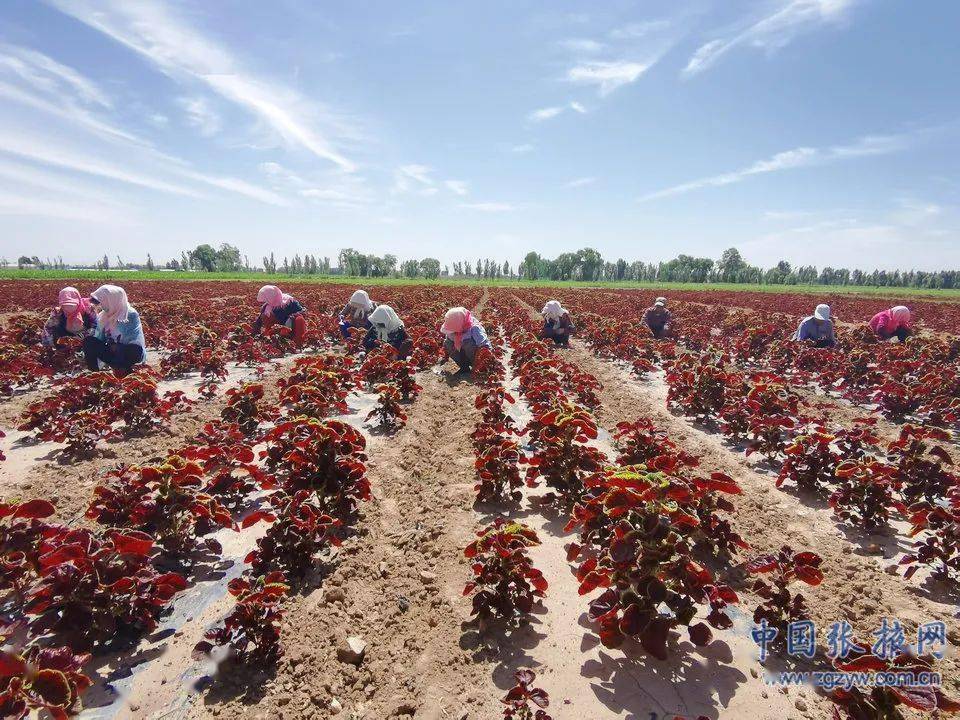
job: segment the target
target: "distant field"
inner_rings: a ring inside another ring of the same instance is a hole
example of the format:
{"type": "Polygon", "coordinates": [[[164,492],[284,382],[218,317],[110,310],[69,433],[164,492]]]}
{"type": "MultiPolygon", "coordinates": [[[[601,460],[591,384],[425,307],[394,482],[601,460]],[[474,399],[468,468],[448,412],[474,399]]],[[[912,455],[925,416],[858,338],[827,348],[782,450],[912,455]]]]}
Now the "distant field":
{"type": "Polygon", "coordinates": [[[762,284],[651,282],[596,282],[504,279],[440,278],[435,280],[399,278],[269,274],[256,272],[216,273],[144,271],[44,270],[0,270],[0,279],[24,279],[41,280],[66,279],[99,281],[150,280],[227,281],[245,280],[277,283],[335,283],[366,286],[377,285],[474,285],[496,287],[550,287],[652,289],[708,291],[744,291],[780,294],[793,293],[830,295],[845,294],[879,297],[920,297],[946,301],[960,301],[960,289],[934,289],[825,285],[766,285],[762,284]]]}

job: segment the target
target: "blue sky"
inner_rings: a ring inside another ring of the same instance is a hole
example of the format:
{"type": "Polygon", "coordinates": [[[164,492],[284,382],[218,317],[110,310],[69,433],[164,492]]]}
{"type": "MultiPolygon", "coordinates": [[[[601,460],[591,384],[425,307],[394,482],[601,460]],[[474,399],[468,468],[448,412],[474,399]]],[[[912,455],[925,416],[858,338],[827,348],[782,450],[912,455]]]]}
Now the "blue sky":
{"type": "Polygon", "coordinates": [[[550,256],[589,245],[610,258],[661,260],[685,253],[715,257],[733,244],[752,262],[768,266],[780,259],[823,266],[942,269],[960,267],[960,44],[960,4],[951,0],[703,0],[572,2],[553,0],[312,2],[307,0],[180,2],[152,0],[7,0],[0,5],[0,253],[11,259],[22,253],[81,261],[107,254],[129,261],[166,260],[202,242],[235,244],[252,259],[306,252],[333,257],[343,247],[407,257],[520,259],[530,249],[550,256]]]}

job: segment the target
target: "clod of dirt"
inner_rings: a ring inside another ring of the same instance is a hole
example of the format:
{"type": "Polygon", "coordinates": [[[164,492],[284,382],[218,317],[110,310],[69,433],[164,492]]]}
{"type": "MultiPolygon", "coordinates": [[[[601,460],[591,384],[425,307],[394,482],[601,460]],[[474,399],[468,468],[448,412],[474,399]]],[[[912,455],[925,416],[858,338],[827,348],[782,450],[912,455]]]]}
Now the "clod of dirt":
{"type": "Polygon", "coordinates": [[[337,654],[338,658],[341,662],[355,665],[359,665],[362,661],[364,657],[367,644],[360,636],[349,636],[337,647],[337,654]]]}

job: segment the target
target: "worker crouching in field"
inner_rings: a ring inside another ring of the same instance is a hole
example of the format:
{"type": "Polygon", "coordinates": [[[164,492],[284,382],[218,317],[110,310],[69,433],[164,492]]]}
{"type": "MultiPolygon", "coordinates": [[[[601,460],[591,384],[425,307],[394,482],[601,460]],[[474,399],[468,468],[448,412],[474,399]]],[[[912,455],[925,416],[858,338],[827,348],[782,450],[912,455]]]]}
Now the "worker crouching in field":
{"type": "Polygon", "coordinates": [[[83,347],[87,365],[90,370],[98,370],[103,364],[125,374],[131,371],[134,365],[145,362],[146,358],[145,339],[139,314],[129,303],[126,292],[123,288],[110,284],[102,286],[92,293],[90,301],[99,308],[96,328],[93,334],[84,338],[83,347]]]}
{"type": "Polygon", "coordinates": [[[672,316],[666,305],[666,298],[662,297],[658,297],[655,301],[654,305],[645,310],[643,316],[643,321],[648,327],[655,338],[665,338],[671,335],[672,316]]]}
{"type": "Polygon", "coordinates": [[[339,322],[341,334],[345,338],[349,338],[354,328],[362,329],[368,331],[371,327],[368,316],[377,308],[377,303],[371,300],[367,292],[363,290],[356,290],[339,314],[339,322]]]}
{"type": "Polygon", "coordinates": [[[91,303],[86,299],[82,298],[78,290],[73,287],[65,287],[58,294],[58,306],[53,309],[45,324],[41,337],[42,344],[48,346],[55,347],[60,339],[64,337],[86,337],[94,332],[97,321],[97,314],[91,303]]]}
{"type": "Polygon", "coordinates": [[[556,346],[569,347],[569,339],[575,329],[568,312],[562,307],[560,302],[556,300],[549,300],[541,311],[544,319],[544,325],[539,336],[543,339],[552,339],[556,346]]]}
{"type": "Polygon", "coordinates": [[[406,330],[403,322],[390,305],[381,304],[375,308],[368,318],[371,325],[363,341],[364,348],[368,351],[374,349],[379,342],[387,343],[395,349],[400,357],[406,357],[412,349],[412,342],[406,330]]]}
{"type": "Polygon", "coordinates": [[[815,310],[814,314],[802,320],[793,336],[794,341],[811,341],[819,348],[833,348],[836,343],[834,327],[830,306],[826,304],[818,304],[815,310]]]}
{"type": "Polygon", "coordinates": [[[282,292],[276,285],[265,285],[258,291],[257,300],[262,304],[261,311],[251,328],[255,334],[275,324],[283,325],[291,330],[295,343],[302,344],[307,327],[304,308],[301,303],[291,296],[282,292]]]}
{"type": "Polygon", "coordinates": [[[470,372],[478,348],[483,347],[493,350],[491,344],[483,327],[476,321],[468,310],[462,307],[454,307],[447,311],[440,329],[445,334],[444,349],[448,357],[459,365],[459,373],[466,373],[470,372]]]}
{"type": "Polygon", "coordinates": [[[868,323],[869,327],[880,341],[888,341],[895,336],[900,342],[904,342],[911,333],[912,316],[910,310],[904,306],[896,306],[876,314],[868,323]]]}

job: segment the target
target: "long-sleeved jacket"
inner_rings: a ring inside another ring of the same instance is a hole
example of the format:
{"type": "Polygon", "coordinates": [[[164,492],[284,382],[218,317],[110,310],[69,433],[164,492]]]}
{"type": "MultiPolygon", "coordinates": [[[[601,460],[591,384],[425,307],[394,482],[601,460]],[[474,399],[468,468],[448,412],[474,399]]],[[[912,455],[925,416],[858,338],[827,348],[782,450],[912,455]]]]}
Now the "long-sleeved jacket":
{"type": "Polygon", "coordinates": [[[879,337],[885,340],[890,338],[901,328],[909,330],[910,326],[910,321],[903,322],[899,321],[889,308],[878,313],[872,317],[868,324],[871,330],[879,337]]]}
{"type": "Polygon", "coordinates": [[[74,332],[69,331],[66,324],[67,320],[65,315],[61,309],[58,307],[53,309],[44,326],[41,337],[42,344],[50,346],[54,344],[57,339],[64,336],[83,337],[94,332],[97,322],[96,311],[92,307],[81,312],[82,326],[78,331],[74,332]]]}
{"type": "Polygon", "coordinates": [[[273,317],[274,322],[281,325],[285,325],[290,317],[305,310],[301,303],[294,299],[292,299],[284,305],[271,309],[265,304],[262,306],[260,314],[254,322],[252,328],[254,332],[258,332],[262,326],[264,316],[269,312],[273,317]]]}
{"type": "MultiPolygon", "coordinates": [[[[395,349],[400,350],[405,342],[410,338],[404,326],[401,326],[388,333],[388,341],[395,349]]],[[[364,338],[363,345],[368,350],[372,349],[380,338],[377,329],[371,325],[364,338]]]]}
{"type": "MultiPolygon", "coordinates": [[[[463,335],[462,341],[470,340],[475,344],[477,348],[484,347],[492,350],[492,346],[484,328],[479,323],[475,322],[463,335]]],[[[452,342],[452,338],[448,336],[446,339],[452,342]]]]}
{"type": "Polygon", "coordinates": [[[545,337],[550,336],[558,330],[565,330],[567,335],[573,334],[575,328],[568,313],[563,313],[559,319],[549,319],[545,320],[541,335],[545,337]]]}
{"type": "Polygon", "coordinates": [[[836,343],[833,321],[827,320],[819,320],[813,316],[808,316],[801,321],[792,339],[800,341],[811,340],[820,345],[827,347],[833,347],[836,343]]]}
{"type": "Polygon", "coordinates": [[[656,305],[646,309],[643,315],[643,322],[650,328],[656,330],[662,329],[667,323],[671,322],[672,317],[670,311],[665,307],[656,305]]]}
{"type": "Polygon", "coordinates": [[[127,320],[122,322],[118,322],[112,331],[107,331],[99,319],[94,335],[97,338],[106,342],[116,342],[122,344],[131,344],[140,346],[144,352],[144,362],[146,358],[145,339],[139,313],[134,309],[130,307],[127,320]]]}

